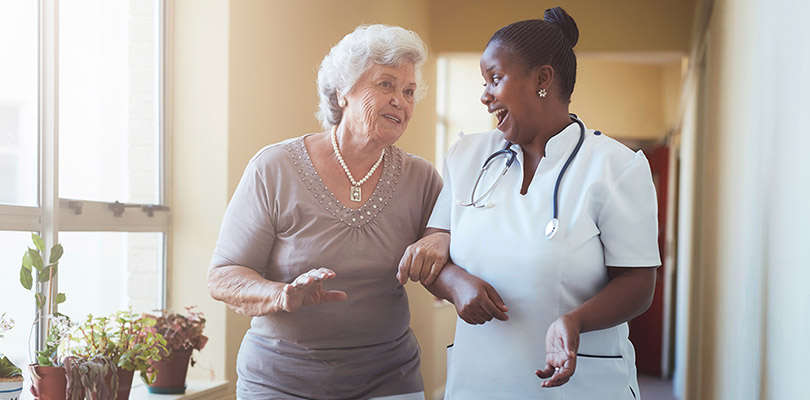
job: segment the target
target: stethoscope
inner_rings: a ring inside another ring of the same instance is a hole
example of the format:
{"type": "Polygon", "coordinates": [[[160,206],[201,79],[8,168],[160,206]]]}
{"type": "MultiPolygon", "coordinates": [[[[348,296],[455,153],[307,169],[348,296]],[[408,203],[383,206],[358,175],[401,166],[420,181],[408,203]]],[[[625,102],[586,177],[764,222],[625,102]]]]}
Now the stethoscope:
{"type": "MultiPolygon", "coordinates": [[[[461,206],[467,207],[471,206],[475,208],[489,208],[495,206],[491,201],[484,204],[479,203],[491,193],[516,159],[517,153],[510,148],[513,144],[510,140],[504,148],[493,153],[486,159],[479,173],[472,190],[469,203],[458,201],[461,206]],[[489,167],[491,161],[503,155],[508,157],[503,170],[489,189],[483,194],[476,199],[475,194],[478,185],[484,173],[489,167]]],[[[571,120],[579,125],[580,129],[580,137],[573,151],[564,164],[556,180],[553,197],[553,214],[545,229],[545,236],[549,239],[553,238],[556,234],[559,226],[558,213],[558,195],[561,182],[564,175],[568,167],[578,152],[584,140],[585,134],[585,129],[584,125],[575,114],[569,114],[571,120]]]]}

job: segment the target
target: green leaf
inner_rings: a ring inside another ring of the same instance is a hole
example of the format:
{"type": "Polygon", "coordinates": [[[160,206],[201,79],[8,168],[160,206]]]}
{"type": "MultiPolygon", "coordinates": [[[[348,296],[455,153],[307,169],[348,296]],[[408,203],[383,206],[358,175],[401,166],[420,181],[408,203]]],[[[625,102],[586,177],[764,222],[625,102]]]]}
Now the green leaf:
{"type": "Polygon", "coordinates": [[[36,301],[37,305],[37,308],[41,308],[44,306],[45,302],[45,296],[41,295],[40,293],[36,293],[35,296],[36,301]]]}
{"type": "Polygon", "coordinates": [[[28,248],[28,254],[31,259],[33,267],[37,269],[37,270],[41,270],[44,266],[44,263],[42,258],[36,250],[28,248]]]}
{"type": "Polygon", "coordinates": [[[63,248],[61,244],[57,244],[52,247],[50,255],[49,262],[51,264],[55,263],[60,259],[63,254],[63,248]]]}
{"type": "Polygon", "coordinates": [[[42,366],[52,366],[51,360],[47,357],[42,355],[39,355],[36,357],[39,365],[42,366]]]}
{"type": "Polygon", "coordinates": [[[44,268],[39,272],[38,279],[39,282],[44,282],[48,281],[52,273],[52,276],[56,276],[57,272],[58,263],[56,264],[51,264],[44,268]]]}
{"type": "Polygon", "coordinates": [[[66,300],[66,295],[63,293],[59,293],[55,296],[54,303],[56,304],[60,304],[65,302],[66,300]]]}
{"type": "Polygon", "coordinates": [[[22,266],[24,267],[30,271],[33,267],[33,262],[30,256],[28,251],[26,251],[23,256],[22,262],[22,266]]]}
{"type": "Polygon", "coordinates": [[[38,235],[34,233],[32,233],[32,240],[36,247],[40,252],[44,252],[45,251],[45,247],[44,240],[38,235]]]}
{"type": "Polygon", "coordinates": [[[22,375],[22,371],[15,365],[5,356],[1,356],[0,359],[0,377],[7,378],[22,375]]]}
{"type": "Polygon", "coordinates": [[[32,290],[31,289],[33,285],[33,278],[30,270],[27,269],[23,266],[20,271],[20,281],[23,287],[28,290],[32,290]]]}

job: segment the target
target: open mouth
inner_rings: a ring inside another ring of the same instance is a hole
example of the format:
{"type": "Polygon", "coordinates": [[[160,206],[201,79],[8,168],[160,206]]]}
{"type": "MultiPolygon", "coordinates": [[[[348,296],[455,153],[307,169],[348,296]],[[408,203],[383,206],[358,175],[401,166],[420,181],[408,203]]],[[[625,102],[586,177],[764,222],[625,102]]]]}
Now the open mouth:
{"type": "Polygon", "coordinates": [[[508,115],[508,111],[504,109],[497,109],[492,112],[496,117],[498,121],[498,126],[496,126],[500,129],[504,123],[508,115]]]}
{"type": "Polygon", "coordinates": [[[394,122],[395,123],[400,124],[403,122],[399,118],[393,115],[387,114],[383,114],[383,117],[388,119],[394,122]]]}

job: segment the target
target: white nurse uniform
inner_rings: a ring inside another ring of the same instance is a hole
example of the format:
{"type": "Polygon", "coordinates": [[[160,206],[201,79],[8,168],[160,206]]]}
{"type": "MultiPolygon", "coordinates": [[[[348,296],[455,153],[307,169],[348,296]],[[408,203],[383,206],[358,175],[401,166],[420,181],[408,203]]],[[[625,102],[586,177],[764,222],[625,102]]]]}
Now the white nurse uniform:
{"type": "MultiPolygon", "coordinates": [[[[555,319],[577,307],[600,291],[608,283],[607,266],[647,267],[660,265],[657,243],[657,209],[655,191],[648,162],[641,151],[635,153],[613,139],[586,128],[583,145],[565,172],[559,191],[559,229],[555,237],[547,239],[543,232],[552,215],[552,201],[555,182],[561,169],[580,137],[580,127],[574,122],[547,142],[545,156],[539,164],[526,194],[520,194],[523,177],[523,154],[519,146],[513,145],[518,158],[488,198],[481,203],[491,203],[489,208],[462,207],[458,201],[467,202],[484,159],[507,144],[498,130],[461,137],[446,155],[443,174],[444,186],[427,226],[451,231],[450,256],[456,264],[492,285],[509,308],[509,321],[493,320],[483,325],[470,325],[458,318],[454,343],[448,350],[448,370],[445,399],[455,400],[496,399],[639,399],[633,346],[628,339],[628,326],[625,322],[614,327],[581,334],[576,370],[569,382],[559,388],[540,388],[541,380],[533,372],[545,366],[545,336],[548,327],[555,319]]],[[[504,159],[484,174],[476,195],[483,193],[502,170],[504,159]]]]}

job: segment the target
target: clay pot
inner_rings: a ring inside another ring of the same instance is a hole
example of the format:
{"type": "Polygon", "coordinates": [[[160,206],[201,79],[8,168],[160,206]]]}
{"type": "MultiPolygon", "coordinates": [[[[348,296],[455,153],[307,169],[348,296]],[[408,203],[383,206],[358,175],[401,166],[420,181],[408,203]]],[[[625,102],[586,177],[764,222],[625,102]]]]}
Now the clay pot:
{"type": "Polygon", "coordinates": [[[117,400],[128,400],[129,398],[133,379],[134,371],[125,370],[120,367],[117,368],[118,381],[117,400]]]}
{"type": "Polygon", "coordinates": [[[36,400],[66,400],[66,391],[67,381],[64,367],[57,367],[30,365],[29,367],[32,371],[32,382],[31,391],[36,400]]]}
{"type": "Polygon", "coordinates": [[[23,387],[23,376],[16,376],[11,378],[0,378],[0,400],[18,400],[21,395],[23,387]]]}
{"type": "Polygon", "coordinates": [[[181,394],[185,392],[186,385],[185,382],[191,354],[193,350],[172,350],[171,358],[165,358],[160,361],[153,361],[152,365],[157,371],[157,376],[155,382],[147,388],[150,393],[161,394],[181,394]]]}

